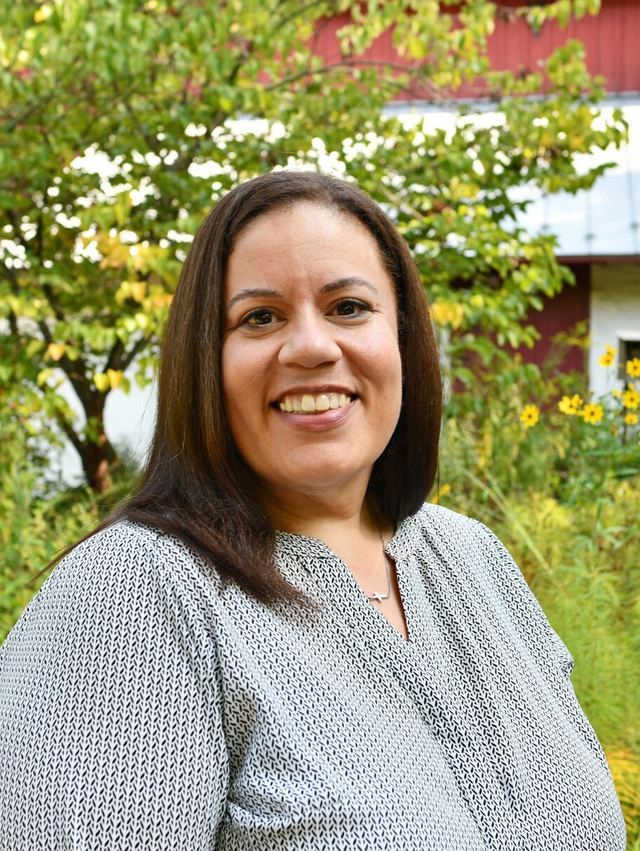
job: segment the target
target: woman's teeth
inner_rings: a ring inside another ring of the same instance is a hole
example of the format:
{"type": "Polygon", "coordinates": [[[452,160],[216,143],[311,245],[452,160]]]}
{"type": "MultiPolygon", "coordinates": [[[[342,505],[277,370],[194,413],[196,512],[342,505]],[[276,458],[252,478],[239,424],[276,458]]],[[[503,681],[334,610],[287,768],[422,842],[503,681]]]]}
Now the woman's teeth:
{"type": "Polygon", "coordinates": [[[279,408],[282,412],[310,414],[325,412],[331,409],[336,409],[345,407],[352,401],[352,396],[345,394],[330,393],[316,395],[306,394],[300,396],[287,396],[277,404],[279,408]]]}

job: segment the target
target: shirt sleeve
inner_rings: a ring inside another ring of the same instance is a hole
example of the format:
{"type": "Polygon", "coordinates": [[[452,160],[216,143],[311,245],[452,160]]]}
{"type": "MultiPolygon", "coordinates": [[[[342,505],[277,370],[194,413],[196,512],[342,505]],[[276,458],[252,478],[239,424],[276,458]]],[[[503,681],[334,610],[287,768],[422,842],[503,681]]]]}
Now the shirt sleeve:
{"type": "Polygon", "coordinates": [[[189,553],[178,545],[157,547],[157,532],[123,523],[83,542],[57,567],[7,639],[0,652],[0,851],[113,851],[211,850],[227,800],[228,759],[224,740],[215,647],[210,635],[202,577],[189,553]]]}

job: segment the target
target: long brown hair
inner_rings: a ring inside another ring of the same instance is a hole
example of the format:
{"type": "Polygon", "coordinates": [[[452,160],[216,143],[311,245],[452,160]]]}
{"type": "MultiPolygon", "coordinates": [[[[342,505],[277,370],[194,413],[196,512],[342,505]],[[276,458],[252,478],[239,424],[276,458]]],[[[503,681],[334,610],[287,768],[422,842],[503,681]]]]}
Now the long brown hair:
{"type": "Polygon", "coordinates": [[[399,342],[403,371],[403,402],[398,424],[388,445],[374,465],[368,491],[379,512],[395,525],[418,509],[430,491],[436,473],[441,416],[442,386],[438,356],[423,288],[409,249],[389,218],[368,195],[343,180],[319,173],[287,171],[260,176],[235,188],[219,202],[200,227],[185,261],[164,333],[159,370],[157,424],[141,488],[104,525],[124,517],[153,526],[184,541],[224,578],[231,578],[251,594],[263,600],[296,599],[299,595],[282,579],[273,562],[274,532],[264,509],[255,495],[251,472],[236,449],[226,418],[221,371],[221,359],[225,318],[224,289],[227,261],[240,232],[252,221],[266,213],[310,201],[358,219],[373,236],[396,289],[399,315],[399,342]]]}

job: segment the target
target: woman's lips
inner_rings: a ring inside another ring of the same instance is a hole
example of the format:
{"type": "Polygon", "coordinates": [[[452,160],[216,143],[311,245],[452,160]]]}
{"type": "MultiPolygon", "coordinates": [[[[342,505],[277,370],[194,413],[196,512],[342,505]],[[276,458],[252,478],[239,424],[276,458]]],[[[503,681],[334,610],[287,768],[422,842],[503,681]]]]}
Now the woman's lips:
{"type": "Polygon", "coordinates": [[[273,404],[281,411],[286,413],[307,414],[316,414],[347,407],[355,398],[352,394],[327,392],[329,393],[285,395],[281,400],[273,404]]]}

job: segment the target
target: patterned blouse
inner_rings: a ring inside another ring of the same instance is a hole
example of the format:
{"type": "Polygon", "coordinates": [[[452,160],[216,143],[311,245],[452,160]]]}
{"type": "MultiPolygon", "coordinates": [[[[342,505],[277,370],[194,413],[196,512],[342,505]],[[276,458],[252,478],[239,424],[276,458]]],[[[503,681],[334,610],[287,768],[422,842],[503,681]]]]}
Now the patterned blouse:
{"type": "Polygon", "coordinates": [[[506,550],[485,526],[439,507],[428,505],[402,523],[386,549],[395,561],[409,634],[407,642],[366,598],[345,563],[317,539],[277,533],[277,562],[284,575],[317,602],[316,607],[264,606],[232,584],[225,586],[184,545],[150,528],[124,522],[79,545],[55,570],[0,649],[0,848],[4,851],[196,851],[216,849],[323,851],[624,851],[626,829],[601,747],[576,700],[569,680],[572,658],[552,629],[506,550]]]}

